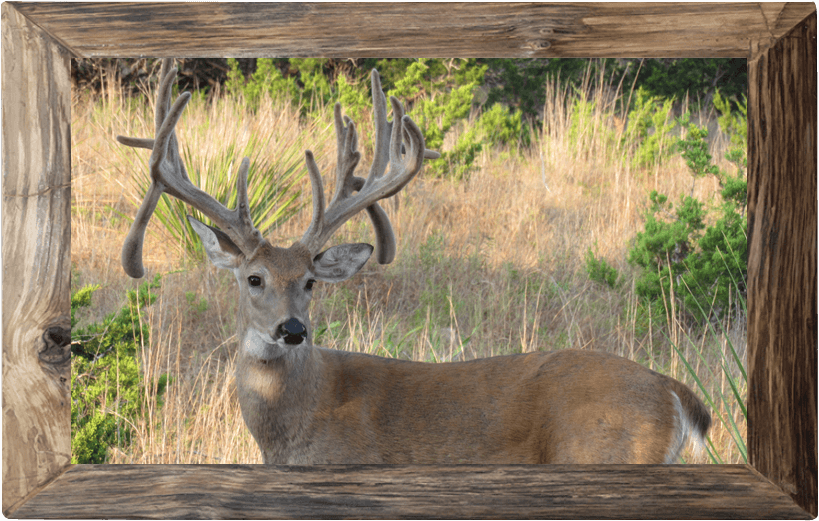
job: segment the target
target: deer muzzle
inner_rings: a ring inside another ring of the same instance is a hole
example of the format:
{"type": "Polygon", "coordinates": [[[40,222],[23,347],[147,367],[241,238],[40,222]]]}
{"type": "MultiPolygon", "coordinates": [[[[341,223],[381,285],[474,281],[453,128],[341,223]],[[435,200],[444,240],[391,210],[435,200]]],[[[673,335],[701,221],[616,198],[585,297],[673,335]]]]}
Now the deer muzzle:
{"type": "Polygon", "coordinates": [[[298,345],[305,341],[307,337],[307,330],[303,323],[295,318],[291,318],[278,326],[274,340],[283,339],[286,344],[291,345],[298,345]]]}

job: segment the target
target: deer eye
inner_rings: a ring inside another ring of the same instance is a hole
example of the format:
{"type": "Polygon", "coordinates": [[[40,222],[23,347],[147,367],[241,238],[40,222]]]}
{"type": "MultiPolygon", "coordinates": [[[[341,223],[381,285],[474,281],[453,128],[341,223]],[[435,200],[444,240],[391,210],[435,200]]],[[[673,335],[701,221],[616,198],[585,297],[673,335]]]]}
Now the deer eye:
{"type": "Polygon", "coordinates": [[[305,290],[309,291],[312,290],[313,285],[316,281],[313,279],[308,279],[305,285],[305,290]]]}
{"type": "Polygon", "coordinates": [[[257,276],[248,276],[248,281],[251,286],[257,287],[261,285],[261,278],[257,276]]]}

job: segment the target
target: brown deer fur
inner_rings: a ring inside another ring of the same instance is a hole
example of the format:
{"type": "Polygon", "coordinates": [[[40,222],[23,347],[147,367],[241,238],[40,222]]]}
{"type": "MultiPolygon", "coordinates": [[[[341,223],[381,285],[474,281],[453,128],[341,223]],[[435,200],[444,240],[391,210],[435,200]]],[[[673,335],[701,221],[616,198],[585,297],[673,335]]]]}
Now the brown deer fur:
{"type": "Polygon", "coordinates": [[[267,362],[239,355],[237,386],[244,419],[262,449],[265,464],[368,463],[522,463],[674,463],[685,443],[680,432],[685,422],[694,427],[695,435],[703,436],[711,420],[706,408],[685,385],[628,360],[603,352],[569,350],[495,357],[462,362],[436,364],[403,361],[304,345],[299,351],[267,362]],[[675,407],[675,394],[683,409],[675,407]]]}

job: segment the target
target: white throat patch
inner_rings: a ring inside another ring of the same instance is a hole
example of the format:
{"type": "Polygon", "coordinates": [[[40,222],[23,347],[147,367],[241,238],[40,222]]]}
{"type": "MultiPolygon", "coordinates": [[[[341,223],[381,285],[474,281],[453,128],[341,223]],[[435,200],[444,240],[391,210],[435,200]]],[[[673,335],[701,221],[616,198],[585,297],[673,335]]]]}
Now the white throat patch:
{"type": "Polygon", "coordinates": [[[270,360],[276,358],[282,354],[280,347],[272,342],[272,338],[267,334],[262,334],[250,326],[245,333],[242,345],[243,352],[253,358],[265,360],[270,360]]]}

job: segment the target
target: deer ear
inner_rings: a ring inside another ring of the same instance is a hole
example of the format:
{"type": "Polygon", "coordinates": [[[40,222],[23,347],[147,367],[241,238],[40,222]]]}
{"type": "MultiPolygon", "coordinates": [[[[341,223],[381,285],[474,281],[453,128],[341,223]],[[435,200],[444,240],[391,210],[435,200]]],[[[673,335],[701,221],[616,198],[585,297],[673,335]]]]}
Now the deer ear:
{"type": "Polygon", "coordinates": [[[226,269],[232,269],[236,268],[240,265],[242,258],[242,252],[225,233],[218,229],[204,224],[188,215],[189,222],[202,241],[206,252],[209,259],[216,267],[226,269]]]}
{"type": "Polygon", "coordinates": [[[358,272],[368,260],[374,249],[372,245],[361,243],[345,244],[334,246],[315,256],[313,260],[314,267],[313,272],[316,279],[326,282],[339,282],[345,280],[358,272]]]}

